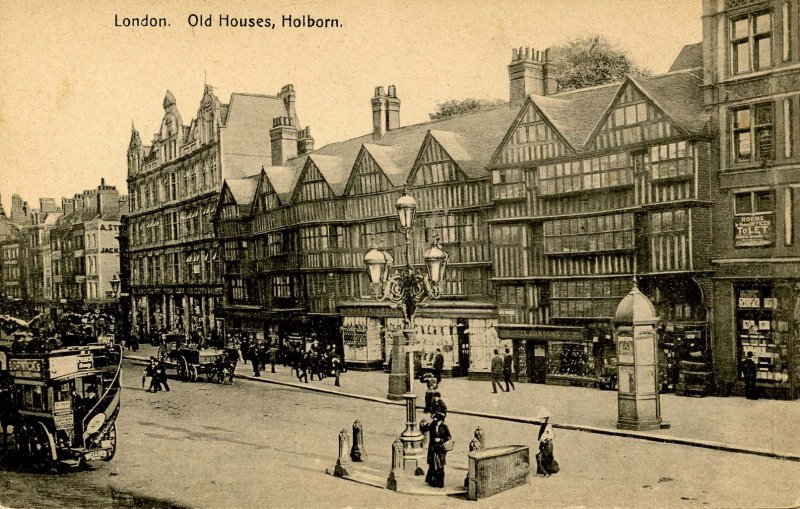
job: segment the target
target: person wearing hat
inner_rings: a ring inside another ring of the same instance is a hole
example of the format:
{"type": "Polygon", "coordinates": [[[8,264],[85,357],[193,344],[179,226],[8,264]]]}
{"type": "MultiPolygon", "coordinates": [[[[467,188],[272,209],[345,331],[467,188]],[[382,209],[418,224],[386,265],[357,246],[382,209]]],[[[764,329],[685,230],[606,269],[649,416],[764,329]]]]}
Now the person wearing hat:
{"type": "Polygon", "coordinates": [[[556,473],[560,470],[558,462],[554,459],[553,444],[554,434],[552,426],[549,422],[549,417],[545,416],[541,423],[538,435],[538,442],[539,452],[536,456],[537,460],[537,473],[546,477],[556,473]]]}
{"type": "Polygon", "coordinates": [[[429,423],[425,421],[420,422],[420,430],[429,434],[427,461],[429,467],[425,481],[431,486],[440,488],[444,487],[446,456],[447,453],[452,447],[451,435],[448,427],[444,422],[446,415],[440,411],[433,414],[433,421],[429,423]]]}
{"type": "Polygon", "coordinates": [[[441,398],[441,393],[438,391],[433,391],[430,408],[430,413],[434,416],[437,412],[445,415],[447,414],[447,406],[441,398]]]}
{"type": "Polygon", "coordinates": [[[741,363],[740,367],[745,383],[745,398],[754,400],[758,399],[757,378],[757,367],[753,359],[753,352],[748,350],[747,356],[741,363]]]}

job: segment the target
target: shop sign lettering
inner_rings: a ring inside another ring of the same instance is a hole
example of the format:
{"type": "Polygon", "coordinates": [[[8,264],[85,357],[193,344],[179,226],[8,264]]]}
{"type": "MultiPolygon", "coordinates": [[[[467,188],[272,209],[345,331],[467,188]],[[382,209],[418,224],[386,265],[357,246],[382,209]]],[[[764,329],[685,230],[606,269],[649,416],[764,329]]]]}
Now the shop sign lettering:
{"type": "Polygon", "coordinates": [[[119,254],[119,248],[113,247],[104,247],[101,249],[101,253],[119,254]]]}
{"type": "Polygon", "coordinates": [[[772,213],[762,213],[745,216],[738,216],[734,218],[735,236],[735,247],[748,247],[767,246],[773,244],[774,232],[772,213]]]}

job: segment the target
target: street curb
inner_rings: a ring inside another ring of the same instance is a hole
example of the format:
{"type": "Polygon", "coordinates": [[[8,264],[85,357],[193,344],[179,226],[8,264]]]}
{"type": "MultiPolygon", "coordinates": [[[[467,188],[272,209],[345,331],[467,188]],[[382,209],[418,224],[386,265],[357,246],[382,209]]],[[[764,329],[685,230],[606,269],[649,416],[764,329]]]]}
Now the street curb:
{"type": "MultiPolygon", "coordinates": [[[[800,462],[800,454],[784,452],[776,452],[763,449],[752,448],[698,439],[691,439],[654,434],[647,434],[634,431],[622,430],[575,424],[550,422],[553,428],[626,438],[631,438],[661,443],[672,444],[703,448],[725,452],[730,452],[800,462]]],[[[404,402],[399,402],[377,397],[336,391],[322,387],[310,386],[303,384],[273,380],[248,375],[234,374],[236,378],[255,381],[310,391],[397,406],[404,406],[404,402]]],[[[447,409],[452,414],[479,417],[525,424],[541,425],[543,421],[522,417],[466,410],[447,409]]],[[[124,359],[147,362],[148,358],[137,356],[125,355],[124,359]]]]}

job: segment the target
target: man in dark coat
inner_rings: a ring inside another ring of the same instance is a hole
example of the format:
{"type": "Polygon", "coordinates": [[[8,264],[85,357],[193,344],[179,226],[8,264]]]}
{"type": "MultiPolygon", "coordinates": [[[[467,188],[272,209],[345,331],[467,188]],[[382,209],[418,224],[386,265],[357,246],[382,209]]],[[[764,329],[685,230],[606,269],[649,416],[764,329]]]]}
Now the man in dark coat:
{"type": "Polygon", "coordinates": [[[748,351],[747,356],[741,363],[741,367],[740,367],[745,383],[745,398],[754,400],[758,399],[757,378],[757,367],[752,358],[753,356],[753,351],[748,351]]]}
{"type": "Polygon", "coordinates": [[[430,413],[433,415],[440,413],[446,415],[447,411],[447,406],[441,398],[441,393],[437,391],[432,393],[432,398],[430,406],[430,413]]]}
{"type": "Polygon", "coordinates": [[[448,427],[444,422],[446,416],[442,413],[438,412],[433,415],[432,423],[422,422],[420,426],[421,431],[429,433],[427,461],[429,467],[427,472],[425,482],[432,486],[440,488],[444,488],[445,470],[447,449],[445,444],[451,440],[451,435],[448,427]]]}
{"type": "Polygon", "coordinates": [[[433,363],[433,367],[434,375],[436,378],[437,384],[441,382],[441,377],[444,363],[444,359],[440,349],[437,348],[433,363]]]}
{"type": "Polygon", "coordinates": [[[500,386],[501,392],[503,389],[501,383],[501,377],[503,373],[503,365],[504,367],[503,359],[501,358],[497,349],[495,349],[493,353],[494,353],[491,363],[491,370],[493,393],[497,393],[497,386],[500,386]]]}
{"type": "Polygon", "coordinates": [[[505,390],[508,392],[515,389],[515,387],[512,379],[512,375],[513,357],[510,353],[509,348],[505,348],[505,354],[503,360],[503,371],[504,381],[506,386],[505,390]]]}
{"type": "Polygon", "coordinates": [[[255,377],[260,377],[261,352],[259,346],[257,342],[253,342],[248,352],[251,360],[255,377]]]}

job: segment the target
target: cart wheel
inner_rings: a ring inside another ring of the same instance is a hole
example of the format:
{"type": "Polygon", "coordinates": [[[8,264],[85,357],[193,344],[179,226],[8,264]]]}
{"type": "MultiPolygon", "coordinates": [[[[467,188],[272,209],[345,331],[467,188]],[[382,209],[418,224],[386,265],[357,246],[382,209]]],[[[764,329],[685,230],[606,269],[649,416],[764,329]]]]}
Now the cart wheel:
{"type": "Polygon", "coordinates": [[[188,367],[188,377],[190,382],[196,382],[198,379],[198,373],[197,368],[194,364],[189,364],[188,367]]]}
{"type": "Polygon", "coordinates": [[[32,466],[37,469],[44,470],[53,466],[56,458],[55,445],[52,435],[40,421],[33,424],[24,424],[20,429],[19,433],[15,433],[15,441],[18,449],[23,455],[28,457],[32,466]]]}
{"type": "Polygon", "coordinates": [[[183,381],[188,381],[189,377],[188,363],[184,357],[179,357],[178,362],[178,374],[179,378],[183,381]]]}
{"type": "Polygon", "coordinates": [[[158,351],[157,355],[160,362],[164,362],[165,361],[167,357],[167,353],[165,345],[161,345],[158,350],[158,351]]]}
{"type": "Polygon", "coordinates": [[[117,440],[116,429],[116,425],[114,422],[106,435],[105,439],[111,443],[111,448],[110,455],[102,460],[106,461],[110,461],[114,458],[116,450],[117,440]]]}

